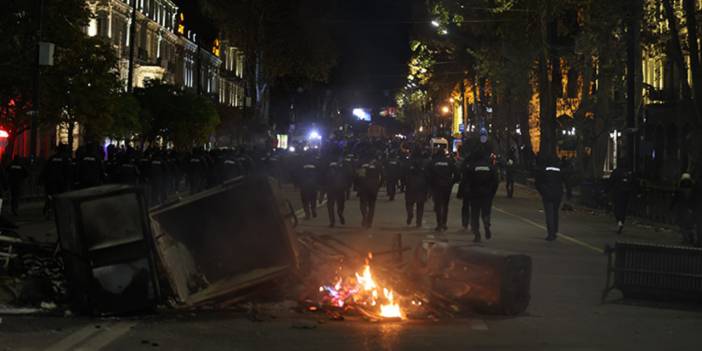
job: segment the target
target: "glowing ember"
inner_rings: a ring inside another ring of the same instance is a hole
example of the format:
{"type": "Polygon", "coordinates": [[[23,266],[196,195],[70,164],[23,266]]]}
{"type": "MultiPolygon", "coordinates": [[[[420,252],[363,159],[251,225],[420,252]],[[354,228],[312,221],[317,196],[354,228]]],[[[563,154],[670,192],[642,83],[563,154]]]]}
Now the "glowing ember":
{"type": "Polygon", "coordinates": [[[352,276],[344,278],[336,278],[336,283],[322,286],[318,289],[323,295],[323,300],[326,305],[340,308],[356,306],[384,318],[399,318],[404,319],[405,315],[393,291],[380,285],[374,278],[371,270],[370,261],[371,255],[364,265],[361,273],[356,273],[352,276]],[[378,292],[382,290],[382,296],[378,292]]]}

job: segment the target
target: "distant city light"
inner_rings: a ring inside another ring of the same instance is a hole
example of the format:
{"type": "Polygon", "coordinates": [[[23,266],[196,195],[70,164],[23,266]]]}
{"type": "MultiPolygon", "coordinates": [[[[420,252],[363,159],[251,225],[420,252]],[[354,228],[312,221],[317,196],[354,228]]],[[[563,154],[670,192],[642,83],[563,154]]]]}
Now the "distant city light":
{"type": "Polygon", "coordinates": [[[431,22],[432,26],[437,27],[437,29],[440,25],[440,23],[436,20],[432,20],[431,22]]]}
{"type": "Polygon", "coordinates": [[[288,151],[294,153],[296,150],[297,149],[293,146],[290,146],[288,149],[288,151]]]}
{"type": "Polygon", "coordinates": [[[447,114],[451,111],[450,110],[449,106],[443,106],[441,111],[442,111],[443,114],[447,114]]]}
{"type": "Polygon", "coordinates": [[[318,131],[314,130],[309,133],[308,138],[310,140],[321,140],[322,137],[321,136],[318,131]]]}
{"type": "Polygon", "coordinates": [[[365,110],[361,108],[354,108],[352,114],[360,120],[366,121],[370,121],[371,119],[371,117],[369,113],[365,110]]]}
{"type": "Polygon", "coordinates": [[[447,35],[448,34],[448,30],[444,29],[443,29],[439,32],[443,35],[447,35]]]}
{"type": "Polygon", "coordinates": [[[422,125],[421,127],[420,125],[419,130],[420,133],[424,131],[424,129],[422,125]]]}

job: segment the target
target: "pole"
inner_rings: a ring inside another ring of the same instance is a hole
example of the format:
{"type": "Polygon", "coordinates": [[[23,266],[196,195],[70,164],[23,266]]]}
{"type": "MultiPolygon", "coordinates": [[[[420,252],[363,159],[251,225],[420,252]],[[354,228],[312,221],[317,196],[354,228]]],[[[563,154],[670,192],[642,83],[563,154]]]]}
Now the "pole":
{"type": "Polygon", "coordinates": [[[130,30],[129,49],[130,49],[129,56],[129,61],[127,83],[127,91],[131,93],[133,90],[133,81],[134,63],[135,49],[136,21],[136,11],[137,13],[136,4],[136,0],[131,0],[131,7],[132,11],[131,16],[130,30]]]}
{"type": "Polygon", "coordinates": [[[40,43],[42,39],[43,0],[39,0],[37,9],[38,17],[37,39],[36,46],[36,63],[33,86],[34,84],[33,95],[33,112],[31,116],[30,141],[30,156],[33,163],[36,158],[37,154],[37,134],[40,106],[40,81],[41,77],[40,64],[40,58],[41,54],[40,43]]]}

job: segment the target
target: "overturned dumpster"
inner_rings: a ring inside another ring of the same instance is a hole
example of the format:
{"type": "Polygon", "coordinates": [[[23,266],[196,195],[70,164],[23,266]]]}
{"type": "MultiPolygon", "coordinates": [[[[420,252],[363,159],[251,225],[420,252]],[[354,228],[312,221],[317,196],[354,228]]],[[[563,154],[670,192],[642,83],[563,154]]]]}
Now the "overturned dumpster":
{"type": "Polygon", "coordinates": [[[153,246],[143,193],[141,189],[129,186],[109,185],[66,193],[56,197],[54,202],[56,221],[64,267],[64,273],[67,279],[72,307],[79,313],[92,314],[120,314],[154,309],[159,299],[159,288],[153,256],[153,246]]]}
{"type": "Polygon", "coordinates": [[[297,270],[298,264],[291,225],[286,218],[289,208],[276,193],[278,187],[272,180],[262,177],[237,178],[226,184],[152,211],[150,215],[156,250],[166,277],[177,303],[183,306],[195,306],[241,294],[262,284],[282,278],[297,270]]]}
{"type": "Polygon", "coordinates": [[[532,262],[530,256],[469,245],[426,240],[416,248],[413,264],[416,281],[421,282],[438,296],[454,302],[468,306],[477,312],[493,314],[516,315],[525,311],[531,300],[530,285],[531,287],[532,262]]]}

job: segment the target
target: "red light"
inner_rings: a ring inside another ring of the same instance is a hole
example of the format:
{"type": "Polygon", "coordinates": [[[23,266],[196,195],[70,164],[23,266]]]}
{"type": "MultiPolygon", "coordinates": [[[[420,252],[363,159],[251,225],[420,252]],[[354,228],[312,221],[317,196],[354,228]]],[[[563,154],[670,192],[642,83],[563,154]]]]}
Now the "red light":
{"type": "Polygon", "coordinates": [[[7,138],[9,137],[9,133],[8,132],[4,130],[0,130],[0,138],[7,138]]]}

